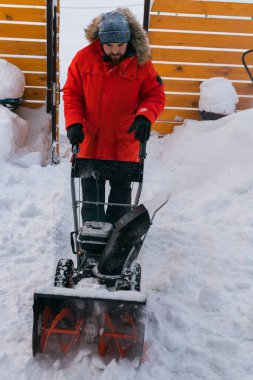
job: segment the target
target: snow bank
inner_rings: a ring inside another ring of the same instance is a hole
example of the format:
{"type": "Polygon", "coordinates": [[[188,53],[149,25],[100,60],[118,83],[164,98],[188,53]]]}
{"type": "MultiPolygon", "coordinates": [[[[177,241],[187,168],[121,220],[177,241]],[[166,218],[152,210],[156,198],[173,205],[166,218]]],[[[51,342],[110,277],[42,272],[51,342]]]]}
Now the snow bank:
{"type": "Polygon", "coordinates": [[[0,160],[11,161],[22,166],[29,166],[33,164],[40,165],[45,165],[50,162],[51,146],[51,134],[50,115],[46,113],[45,108],[43,107],[39,109],[32,109],[21,107],[14,113],[5,107],[0,105],[0,160]]]}
{"type": "MultiPolygon", "coordinates": [[[[17,109],[15,113],[0,104],[0,161],[12,161],[19,165],[27,167],[33,164],[40,165],[46,165],[50,160],[51,141],[50,132],[50,116],[46,112],[44,107],[37,109],[32,109],[21,107],[17,109]]],[[[4,59],[0,59],[0,99],[13,98],[17,98],[22,97],[25,86],[25,77],[21,70],[16,66],[4,59]]]]}
{"type": "MultiPolygon", "coordinates": [[[[168,203],[158,212],[148,233],[138,259],[142,267],[142,293],[147,298],[145,344],[147,350],[145,363],[137,370],[134,363],[125,360],[107,362],[93,353],[94,347],[84,345],[83,340],[66,355],[62,355],[58,349],[33,358],[31,349],[33,293],[37,289],[53,287],[56,264],[60,258],[73,258],[68,233],[74,229],[70,191],[70,164],[68,158],[56,166],[39,167],[32,165],[25,169],[12,163],[0,164],[2,176],[0,186],[0,213],[1,217],[0,244],[1,297],[0,336],[4,343],[0,353],[0,379],[17,379],[24,380],[56,378],[77,380],[85,377],[92,380],[118,379],[131,380],[171,379],[182,380],[251,380],[253,375],[251,354],[253,347],[253,309],[252,288],[253,260],[252,256],[253,232],[252,201],[253,197],[252,153],[253,136],[252,121],[253,113],[252,109],[214,121],[187,121],[185,125],[176,128],[174,134],[160,138],[153,132],[148,144],[145,165],[142,199],[149,205],[151,199],[158,201],[170,195],[168,203]]],[[[76,293],[83,294],[81,283],[76,293]]],[[[70,289],[56,290],[65,293],[70,289]]]]}
{"type": "Polygon", "coordinates": [[[18,150],[18,156],[16,162],[18,161],[21,165],[29,165],[33,163],[38,164],[44,165],[48,164],[51,160],[51,143],[52,138],[51,127],[51,115],[46,112],[45,106],[37,109],[22,107],[18,107],[17,113],[21,118],[27,121],[28,125],[28,134],[25,143],[22,148],[18,150]]]}
{"type": "Polygon", "coordinates": [[[24,75],[20,69],[16,66],[4,59],[0,59],[0,99],[13,98],[18,98],[22,97],[24,91],[25,85],[25,79],[24,75]]]}
{"type": "Polygon", "coordinates": [[[212,113],[228,115],[235,112],[237,103],[239,99],[237,95],[236,91],[232,84],[228,79],[221,77],[213,77],[202,82],[200,86],[200,90],[199,109],[201,111],[212,112],[212,113]]]}
{"type": "MultiPolygon", "coordinates": [[[[164,138],[168,148],[164,150],[163,163],[173,162],[174,170],[178,172],[176,178],[173,177],[173,185],[170,186],[172,191],[189,191],[189,189],[207,185],[210,184],[210,180],[215,181],[222,180],[229,173],[233,173],[242,168],[246,170],[251,170],[251,165],[253,158],[253,131],[252,127],[253,109],[249,109],[214,121],[199,121],[187,120],[184,126],[176,128],[173,134],[164,138]],[[238,145],[244,148],[238,150],[238,145]]],[[[225,182],[222,187],[226,186],[225,182]]],[[[231,180],[235,179],[232,176],[231,180]]]]}
{"type": "Polygon", "coordinates": [[[24,143],[28,133],[28,123],[17,115],[5,107],[0,104],[0,160],[9,160],[14,157],[15,153],[24,143]]]}

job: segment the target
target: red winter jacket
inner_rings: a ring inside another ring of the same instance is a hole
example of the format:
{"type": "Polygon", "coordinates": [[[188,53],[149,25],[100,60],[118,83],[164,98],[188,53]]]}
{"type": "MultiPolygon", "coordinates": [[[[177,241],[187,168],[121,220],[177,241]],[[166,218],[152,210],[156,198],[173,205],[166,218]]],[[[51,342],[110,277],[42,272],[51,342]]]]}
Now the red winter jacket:
{"type": "Polygon", "coordinates": [[[69,67],[67,80],[63,89],[64,108],[66,124],[66,128],[75,123],[82,123],[85,137],[83,142],[80,146],[80,157],[126,161],[138,161],[139,142],[134,139],[134,133],[128,134],[128,129],[137,115],[143,115],[153,123],[162,111],[165,103],[164,87],[154,69],[151,61],[143,65],[138,65],[136,56],[126,57],[119,64],[111,66],[111,63],[103,60],[104,53],[98,39],[78,52],[69,67]]]}

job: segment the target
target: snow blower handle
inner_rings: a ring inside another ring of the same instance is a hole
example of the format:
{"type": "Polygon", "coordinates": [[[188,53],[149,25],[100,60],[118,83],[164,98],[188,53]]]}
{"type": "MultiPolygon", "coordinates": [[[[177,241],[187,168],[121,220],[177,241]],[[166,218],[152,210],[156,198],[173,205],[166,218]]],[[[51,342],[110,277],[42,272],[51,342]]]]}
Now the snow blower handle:
{"type": "Polygon", "coordinates": [[[140,143],[139,156],[142,162],[146,157],[147,155],[146,153],[146,141],[142,143],[140,143]]]}
{"type": "Polygon", "coordinates": [[[79,147],[79,145],[77,144],[72,144],[72,150],[73,156],[77,156],[75,155],[78,154],[80,150],[79,147]]]}

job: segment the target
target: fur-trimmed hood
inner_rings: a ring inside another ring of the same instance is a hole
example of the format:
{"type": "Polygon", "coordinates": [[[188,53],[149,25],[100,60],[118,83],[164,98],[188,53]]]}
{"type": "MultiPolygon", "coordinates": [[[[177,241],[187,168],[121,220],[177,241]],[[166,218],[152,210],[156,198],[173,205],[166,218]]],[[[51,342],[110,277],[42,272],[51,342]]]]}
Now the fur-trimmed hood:
{"type": "MultiPolygon", "coordinates": [[[[130,10],[126,8],[117,8],[116,11],[122,13],[128,20],[131,32],[131,38],[130,43],[136,52],[137,58],[140,65],[144,64],[151,59],[151,53],[149,44],[147,36],[144,30],[136,18],[130,10]]],[[[90,43],[98,39],[98,35],[99,25],[101,21],[103,14],[102,14],[97,17],[93,19],[91,23],[85,30],[85,36],[90,43]]]]}

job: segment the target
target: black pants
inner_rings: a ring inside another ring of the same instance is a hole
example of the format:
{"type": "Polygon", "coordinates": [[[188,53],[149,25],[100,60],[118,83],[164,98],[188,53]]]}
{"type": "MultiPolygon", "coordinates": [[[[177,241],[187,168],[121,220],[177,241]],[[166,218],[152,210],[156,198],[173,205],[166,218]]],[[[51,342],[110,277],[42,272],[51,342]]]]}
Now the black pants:
{"type": "MultiPolygon", "coordinates": [[[[100,205],[86,204],[84,203],[82,207],[82,221],[105,221],[113,224],[120,218],[130,210],[130,206],[119,206],[109,205],[105,211],[104,205],[100,205]]],[[[87,178],[83,178],[81,181],[82,187],[83,201],[97,202],[97,200],[104,203],[105,201],[105,180],[100,179],[98,180],[92,177],[87,178]]],[[[110,186],[110,191],[108,199],[108,203],[131,204],[131,182],[127,181],[120,181],[114,180],[109,182],[110,186]]]]}

